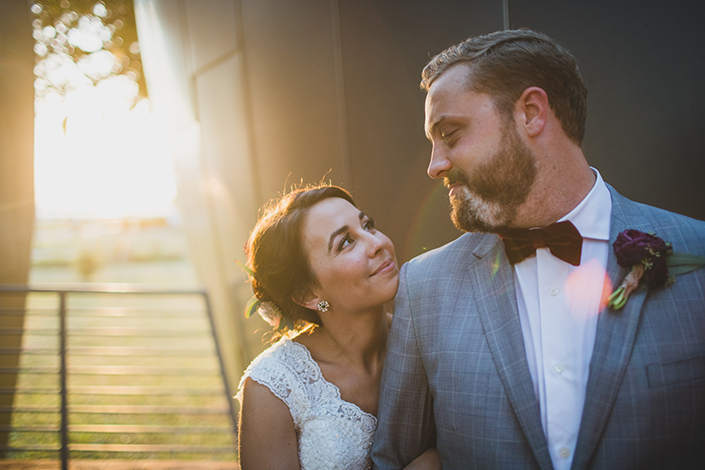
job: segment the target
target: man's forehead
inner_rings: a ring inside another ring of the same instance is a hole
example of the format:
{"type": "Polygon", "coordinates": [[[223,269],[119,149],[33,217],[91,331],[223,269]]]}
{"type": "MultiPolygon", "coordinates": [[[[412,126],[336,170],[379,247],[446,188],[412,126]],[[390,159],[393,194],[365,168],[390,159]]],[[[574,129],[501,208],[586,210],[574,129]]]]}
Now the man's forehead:
{"type": "Polygon", "coordinates": [[[459,90],[466,90],[470,89],[469,82],[471,78],[472,69],[471,65],[465,62],[461,62],[452,66],[442,73],[431,85],[429,89],[429,96],[433,93],[438,93],[438,90],[452,89],[459,90]]]}
{"type": "Polygon", "coordinates": [[[434,81],[429,89],[426,99],[426,111],[428,112],[431,106],[446,99],[451,99],[461,93],[470,91],[468,84],[470,70],[467,64],[461,63],[455,65],[447,70],[434,81]]]}
{"type": "Polygon", "coordinates": [[[449,69],[434,81],[430,88],[425,100],[425,127],[427,132],[433,130],[429,128],[437,121],[442,118],[438,115],[447,105],[456,101],[460,94],[472,92],[467,87],[468,67],[466,64],[457,64],[449,69]]]}

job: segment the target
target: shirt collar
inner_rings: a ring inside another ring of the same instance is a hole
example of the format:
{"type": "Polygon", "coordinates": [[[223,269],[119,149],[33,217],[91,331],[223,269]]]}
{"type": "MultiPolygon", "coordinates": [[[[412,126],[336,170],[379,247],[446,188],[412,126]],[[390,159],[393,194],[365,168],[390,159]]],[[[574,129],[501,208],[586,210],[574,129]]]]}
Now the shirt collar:
{"type": "Polygon", "coordinates": [[[591,190],[579,204],[570,212],[565,216],[559,220],[559,222],[568,220],[577,228],[583,238],[609,241],[610,223],[612,204],[611,195],[598,170],[591,167],[596,176],[596,180],[591,190]]]}

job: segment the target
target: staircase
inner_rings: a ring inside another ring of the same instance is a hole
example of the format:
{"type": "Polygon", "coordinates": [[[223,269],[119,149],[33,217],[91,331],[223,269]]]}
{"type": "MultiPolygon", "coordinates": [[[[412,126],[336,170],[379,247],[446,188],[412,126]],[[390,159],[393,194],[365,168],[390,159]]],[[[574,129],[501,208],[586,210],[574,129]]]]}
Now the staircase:
{"type": "Polygon", "coordinates": [[[11,406],[4,399],[0,413],[11,413],[10,425],[0,427],[0,433],[6,433],[5,466],[12,460],[17,465],[36,463],[36,467],[0,467],[5,468],[81,468],[236,468],[236,416],[218,345],[207,295],[201,291],[151,290],[129,285],[108,285],[97,287],[51,287],[0,286],[0,295],[12,292],[28,292],[27,308],[0,310],[0,317],[24,317],[24,327],[0,328],[0,357],[20,356],[17,366],[0,367],[0,395],[15,395],[11,406]],[[22,334],[21,347],[5,347],[1,338],[22,334]],[[90,466],[99,460],[124,463],[100,467],[90,466]],[[16,384],[8,378],[17,373],[16,384]]]}

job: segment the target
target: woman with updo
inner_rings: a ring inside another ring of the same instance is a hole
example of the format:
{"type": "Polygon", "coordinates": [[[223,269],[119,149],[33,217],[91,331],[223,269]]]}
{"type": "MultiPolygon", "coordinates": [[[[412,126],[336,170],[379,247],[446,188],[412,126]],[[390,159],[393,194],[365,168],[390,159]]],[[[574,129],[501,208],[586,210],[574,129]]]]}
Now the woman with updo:
{"type": "MultiPolygon", "coordinates": [[[[380,382],[391,316],[383,306],[394,298],[399,284],[399,272],[393,244],[385,235],[376,229],[373,219],[359,210],[348,192],[336,186],[316,186],[293,191],[265,209],[246,244],[248,269],[256,299],[249,307],[262,315],[274,328],[280,339],[252,362],[241,379],[238,395],[241,405],[239,432],[239,457],[242,470],[263,469],[367,469],[371,467],[369,454],[375,430],[380,382]]],[[[441,468],[437,453],[432,449],[424,453],[407,468],[441,468]]]]}

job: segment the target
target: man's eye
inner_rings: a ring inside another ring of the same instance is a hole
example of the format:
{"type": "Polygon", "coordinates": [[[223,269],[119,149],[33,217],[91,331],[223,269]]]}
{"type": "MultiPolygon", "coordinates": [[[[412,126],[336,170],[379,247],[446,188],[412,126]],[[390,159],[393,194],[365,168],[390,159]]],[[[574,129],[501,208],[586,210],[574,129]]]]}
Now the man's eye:
{"type": "Polygon", "coordinates": [[[363,228],[366,230],[370,231],[375,229],[375,223],[374,219],[370,218],[368,218],[363,224],[363,228]]]}
{"type": "Polygon", "coordinates": [[[448,142],[452,140],[454,135],[456,134],[456,130],[450,130],[448,131],[444,131],[441,133],[441,137],[443,141],[447,143],[448,142]]]}

